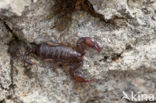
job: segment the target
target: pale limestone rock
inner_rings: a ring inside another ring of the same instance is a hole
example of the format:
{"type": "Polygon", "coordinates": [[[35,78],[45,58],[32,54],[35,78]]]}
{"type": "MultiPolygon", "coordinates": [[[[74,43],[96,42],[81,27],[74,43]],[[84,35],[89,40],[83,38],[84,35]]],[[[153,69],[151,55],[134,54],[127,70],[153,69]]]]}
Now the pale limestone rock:
{"type": "MultiPolygon", "coordinates": [[[[7,73],[3,79],[9,80],[9,67],[5,67],[7,66],[11,57],[13,61],[13,79],[15,87],[14,90],[15,92],[10,101],[6,99],[8,103],[12,102],[35,103],[75,103],[115,103],[113,102],[122,103],[127,103],[123,98],[123,91],[129,95],[133,92],[136,94],[141,92],[143,94],[151,94],[156,97],[155,81],[156,81],[156,35],[156,13],[155,15],[156,7],[156,0],[93,0],[89,0],[93,7],[96,13],[103,15],[105,20],[115,21],[115,24],[110,24],[100,20],[98,17],[94,17],[85,12],[77,11],[72,14],[72,20],[71,25],[67,32],[65,31],[60,32],[53,28],[55,20],[60,19],[55,16],[49,20],[47,18],[52,12],[51,8],[54,4],[54,1],[48,0],[32,1],[35,3],[25,3],[30,1],[23,1],[18,2],[15,0],[12,6],[15,9],[11,9],[19,16],[23,12],[25,13],[20,17],[14,17],[4,20],[9,27],[11,28],[13,32],[21,41],[14,40],[15,44],[9,45],[9,47],[17,51],[16,55],[9,56],[7,52],[8,45],[0,44],[0,48],[4,48],[2,52],[6,58],[0,55],[1,61],[7,61],[6,64],[2,64],[3,68],[8,68],[7,73]],[[26,45],[32,42],[37,44],[46,41],[46,40],[56,42],[55,36],[58,39],[62,33],[66,33],[65,40],[69,40],[69,37],[74,36],[72,44],[75,44],[77,39],[84,36],[89,36],[99,43],[103,49],[99,54],[90,48],[84,58],[84,65],[78,70],[78,74],[83,76],[86,78],[91,78],[95,80],[93,83],[85,84],[75,83],[68,73],[65,73],[62,68],[58,68],[59,76],[56,76],[56,74],[52,69],[53,64],[44,64],[40,58],[34,58],[37,64],[33,65],[25,66],[22,59],[25,52],[26,45]],[[117,16],[117,21],[113,19],[117,16]],[[17,6],[21,3],[21,6],[17,6]],[[23,8],[27,5],[27,8],[23,8]]],[[[5,100],[5,90],[2,89],[3,93],[1,98],[5,100]]],[[[9,3],[5,2],[0,2],[7,4],[2,8],[8,8],[9,3]]],[[[4,37],[4,41],[5,35],[0,33],[0,38],[4,37]]],[[[3,82],[7,89],[10,83],[6,84],[3,82]]]]}

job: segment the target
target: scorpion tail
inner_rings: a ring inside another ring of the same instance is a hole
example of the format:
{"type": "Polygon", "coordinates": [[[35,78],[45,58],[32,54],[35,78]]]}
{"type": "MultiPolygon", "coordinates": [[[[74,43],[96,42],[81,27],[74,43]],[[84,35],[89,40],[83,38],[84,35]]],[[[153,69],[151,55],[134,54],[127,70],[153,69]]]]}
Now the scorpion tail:
{"type": "Polygon", "coordinates": [[[24,62],[29,63],[27,64],[33,65],[35,63],[33,62],[30,60],[29,61],[27,57],[31,52],[32,54],[32,50],[29,51],[25,53],[23,58],[24,62]]]}
{"type": "Polygon", "coordinates": [[[80,76],[76,76],[73,71],[75,69],[70,69],[69,72],[72,77],[78,82],[82,82],[86,83],[94,81],[92,80],[86,80],[82,77],[80,76]]]}
{"type": "Polygon", "coordinates": [[[23,58],[24,62],[25,62],[31,65],[35,64],[35,63],[28,59],[27,56],[32,53],[36,53],[36,49],[38,45],[34,44],[35,43],[31,43],[31,46],[28,51],[24,54],[23,58]]]}

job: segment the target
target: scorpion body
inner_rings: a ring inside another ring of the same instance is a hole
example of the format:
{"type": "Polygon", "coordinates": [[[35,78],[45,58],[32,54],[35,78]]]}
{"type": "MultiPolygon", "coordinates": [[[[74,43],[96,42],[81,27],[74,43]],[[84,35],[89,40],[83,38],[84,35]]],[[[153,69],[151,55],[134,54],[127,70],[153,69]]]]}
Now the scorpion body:
{"type": "Polygon", "coordinates": [[[77,41],[77,45],[75,46],[70,45],[72,44],[62,44],[64,43],[53,44],[48,42],[46,43],[42,43],[34,47],[29,51],[25,53],[24,57],[24,61],[29,64],[34,64],[33,62],[27,59],[27,56],[31,53],[33,53],[40,57],[44,60],[49,61],[49,60],[55,62],[55,64],[54,69],[57,73],[56,68],[59,64],[61,64],[65,67],[63,67],[67,72],[66,67],[68,66],[70,67],[69,72],[70,74],[76,81],[81,82],[89,82],[92,80],[86,80],[82,77],[75,75],[74,71],[80,67],[83,63],[83,57],[85,53],[85,48],[84,44],[95,49],[99,52],[101,51],[101,49],[99,45],[95,42],[90,39],[92,38],[86,37],[82,37],[77,41]]]}
{"type": "Polygon", "coordinates": [[[43,45],[42,43],[36,52],[37,55],[43,58],[48,59],[54,59],[56,61],[64,62],[68,63],[72,62],[76,62],[78,57],[81,57],[81,54],[72,48],[67,46],[60,45],[56,46],[50,46],[45,43],[43,43],[43,45]]]}

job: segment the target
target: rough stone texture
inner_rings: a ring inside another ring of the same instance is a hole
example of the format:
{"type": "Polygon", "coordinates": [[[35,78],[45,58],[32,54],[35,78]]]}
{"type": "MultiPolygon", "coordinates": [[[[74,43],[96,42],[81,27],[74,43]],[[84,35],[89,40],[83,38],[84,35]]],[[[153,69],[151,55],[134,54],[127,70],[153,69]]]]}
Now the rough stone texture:
{"type": "Polygon", "coordinates": [[[8,94],[9,87],[11,84],[11,76],[10,78],[11,71],[10,60],[10,56],[7,51],[8,51],[8,45],[5,43],[8,43],[11,38],[11,35],[7,29],[2,21],[0,21],[0,40],[1,38],[0,45],[0,101],[4,99],[8,94]]]}
{"type": "MultiPolygon", "coordinates": [[[[12,16],[14,14],[19,16],[23,14],[22,13],[25,7],[29,5],[30,5],[31,1],[31,0],[20,0],[21,1],[17,0],[1,0],[0,3],[0,10],[2,13],[0,14],[5,13],[2,15],[12,16]],[[6,13],[6,11],[11,13],[10,14],[6,13]]],[[[32,2],[36,2],[36,0],[32,0],[32,1],[32,2]]]]}
{"type": "MultiPolygon", "coordinates": [[[[0,57],[1,61],[6,61],[6,64],[2,62],[2,71],[7,71],[4,78],[2,74],[0,77],[4,82],[0,81],[2,93],[0,99],[4,99],[5,103],[13,103],[11,102],[19,103],[23,102],[24,103],[78,103],[124,103],[128,102],[123,98],[123,91],[129,95],[133,92],[136,94],[152,94],[156,97],[156,28],[156,1],[154,0],[88,0],[92,5],[96,13],[101,14],[106,21],[112,21],[112,24],[102,21],[100,17],[94,17],[83,11],[75,11],[72,15],[72,21],[70,26],[71,27],[64,31],[58,31],[55,27],[55,20],[60,19],[56,17],[49,19],[46,18],[52,13],[53,13],[51,8],[54,4],[54,1],[50,0],[28,1],[29,3],[23,0],[21,0],[22,5],[8,4],[6,5],[12,5],[9,7],[14,7],[23,8],[20,10],[13,9],[16,14],[19,15],[23,12],[23,14],[19,17],[12,17],[2,18],[10,28],[12,30],[12,34],[21,40],[16,40],[16,39],[7,46],[5,42],[7,38],[6,35],[7,29],[5,28],[0,29],[0,37],[3,41],[0,46],[0,48],[4,48],[0,53],[0,57]],[[99,43],[102,48],[102,52],[98,54],[90,48],[84,58],[84,64],[78,73],[86,78],[93,78],[95,81],[89,84],[83,84],[75,82],[71,79],[69,74],[64,72],[62,68],[58,68],[59,76],[51,69],[53,65],[49,63],[44,63],[40,58],[33,58],[37,64],[24,66],[22,58],[23,55],[26,50],[26,45],[32,42],[37,44],[46,41],[46,40],[56,42],[59,37],[64,34],[65,36],[65,40],[67,40],[74,35],[72,44],[74,44],[79,37],[86,36],[92,37],[96,41],[99,43]],[[14,85],[12,97],[11,99],[6,98],[7,89],[9,89],[10,82],[5,82],[6,81],[10,81],[10,61],[10,57],[12,60],[11,64],[13,69],[12,73],[13,85],[14,85]],[[9,45],[11,58],[8,54],[7,49],[9,45]]],[[[1,22],[2,27],[6,27],[1,22]]],[[[6,6],[0,8],[8,8],[6,6]]],[[[6,2],[0,2],[0,4],[6,2]]]]}
{"type": "Polygon", "coordinates": [[[52,20],[48,20],[48,16],[52,13],[51,8],[53,4],[53,1],[46,1],[41,0],[36,3],[32,3],[32,5],[26,8],[25,13],[24,11],[22,17],[16,17],[11,18],[8,20],[7,21],[9,25],[14,31],[17,37],[21,39],[22,40],[29,42],[34,42],[39,43],[45,41],[46,41],[46,39],[50,40],[54,40],[53,36],[51,35],[54,35],[59,36],[57,31],[52,29],[53,25],[54,26],[53,22],[54,22],[53,18],[52,20]],[[51,39],[52,37],[53,39],[51,39]]]}
{"type": "MultiPolygon", "coordinates": [[[[131,11],[129,7],[129,4],[126,4],[130,1],[126,0],[122,0],[122,2],[119,0],[110,0],[112,1],[108,0],[105,1],[101,0],[89,0],[93,5],[94,9],[97,12],[103,15],[105,19],[109,20],[110,19],[111,19],[116,16],[119,17],[133,17],[133,13],[132,15],[131,11]]],[[[142,0],[137,0],[140,1],[142,0]]]]}

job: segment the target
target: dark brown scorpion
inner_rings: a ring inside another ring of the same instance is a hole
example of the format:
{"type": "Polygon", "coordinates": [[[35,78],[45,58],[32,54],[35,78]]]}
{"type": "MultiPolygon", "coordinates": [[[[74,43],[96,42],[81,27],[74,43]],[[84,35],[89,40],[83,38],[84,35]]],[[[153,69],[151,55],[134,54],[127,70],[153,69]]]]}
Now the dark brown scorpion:
{"type": "Polygon", "coordinates": [[[72,78],[79,82],[90,82],[93,80],[85,80],[83,77],[75,75],[74,71],[80,67],[83,63],[83,57],[85,54],[85,52],[86,46],[90,47],[98,51],[99,52],[101,51],[101,47],[99,46],[97,42],[93,41],[92,41],[90,37],[82,37],[78,39],[76,46],[74,46],[68,43],[60,43],[54,44],[49,42],[38,44],[38,45],[36,44],[34,48],[32,48],[27,52],[25,53],[24,58],[23,58],[26,63],[31,64],[35,64],[32,61],[27,59],[27,56],[31,53],[37,54],[36,55],[41,57],[43,60],[48,61],[53,61],[55,63],[54,67],[53,67],[57,74],[58,74],[56,67],[61,64],[62,65],[64,70],[67,71],[67,66],[70,66],[69,71],[68,71],[72,78]]]}

